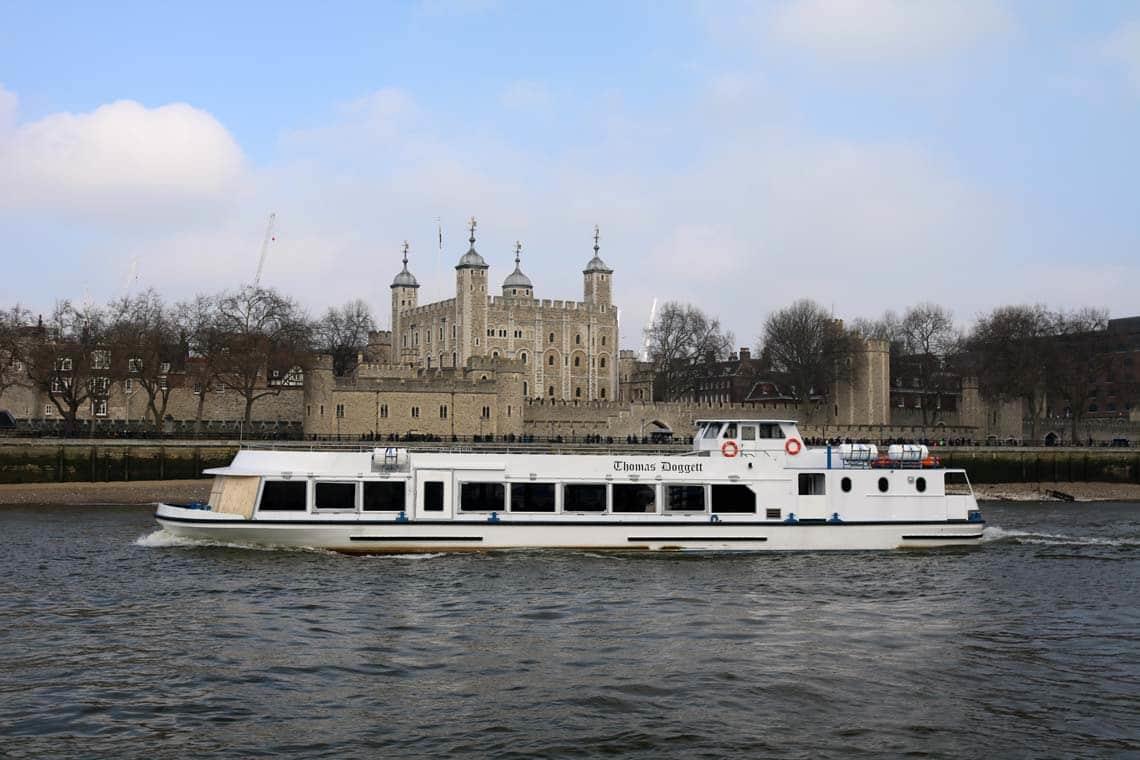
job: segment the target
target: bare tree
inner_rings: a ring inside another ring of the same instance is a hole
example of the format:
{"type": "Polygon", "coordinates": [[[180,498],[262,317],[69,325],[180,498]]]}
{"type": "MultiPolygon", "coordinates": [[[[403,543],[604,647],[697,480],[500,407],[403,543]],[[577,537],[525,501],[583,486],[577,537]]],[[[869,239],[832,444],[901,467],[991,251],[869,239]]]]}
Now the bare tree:
{"type": "Polygon", "coordinates": [[[132,298],[126,297],[112,304],[110,310],[109,341],[114,348],[117,359],[114,369],[116,378],[138,384],[147,396],[147,413],[155,431],[160,431],[171,394],[170,370],[185,357],[180,345],[173,312],[154,289],[149,289],[132,298]]]}
{"type": "Polygon", "coordinates": [[[821,402],[827,399],[835,382],[851,376],[851,362],[857,336],[845,330],[840,321],[833,319],[824,307],[809,299],[803,299],[786,308],[772,313],[765,322],[762,350],[763,355],[771,364],[773,370],[786,376],[791,385],[792,394],[797,398],[806,415],[811,416],[815,410],[808,406],[813,397],[821,402]]]}
{"type": "Polygon", "coordinates": [[[1054,316],[1042,305],[1002,306],[980,318],[975,325],[969,340],[972,361],[983,393],[993,398],[1024,401],[1028,409],[1031,439],[1036,440],[1039,421],[1048,386],[1054,345],[1049,339],[1055,330],[1054,316]]]}
{"type": "Polygon", "coordinates": [[[315,329],[318,350],[333,356],[333,368],[335,376],[342,376],[350,373],[355,366],[359,353],[365,349],[368,343],[369,332],[375,329],[375,324],[368,305],[362,300],[358,299],[349,302],[338,308],[329,308],[324,317],[316,324],[315,329]]]}
{"type": "Polygon", "coordinates": [[[0,311],[0,398],[8,388],[27,383],[24,367],[26,354],[28,349],[26,332],[29,328],[30,312],[18,305],[5,311],[0,311]]]}
{"type": "Polygon", "coordinates": [[[654,395],[660,400],[670,401],[691,398],[695,395],[699,379],[706,373],[709,364],[725,360],[731,351],[734,341],[732,333],[722,329],[718,319],[713,318],[691,305],[669,301],[659,310],[654,321],[646,331],[649,347],[649,356],[655,370],[654,395]]]}
{"type": "Polygon", "coordinates": [[[214,377],[242,395],[245,401],[244,421],[251,422],[253,405],[258,399],[279,394],[282,389],[299,381],[291,379],[296,368],[303,369],[308,364],[310,344],[310,326],[299,306],[292,300],[272,289],[245,285],[240,290],[222,295],[217,301],[216,326],[225,344],[214,369],[214,377]],[[281,378],[272,378],[275,370],[282,373],[281,378]]]}
{"type": "Polygon", "coordinates": [[[111,351],[106,339],[104,316],[101,310],[92,306],[77,308],[67,301],[58,302],[46,326],[46,336],[32,346],[27,355],[27,368],[30,381],[47,396],[63,417],[65,434],[73,434],[77,431],[79,410],[87,403],[104,403],[110,386],[112,361],[111,351]]]}
{"type": "Polygon", "coordinates": [[[957,382],[956,377],[947,371],[947,364],[957,352],[962,342],[962,336],[954,324],[951,312],[938,305],[927,302],[908,308],[901,322],[904,361],[900,363],[899,369],[908,373],[921,399],[922,422],[924,426],[934,421],[942,407],[943,394],[951,390],[957,382]]]}
{"type": "Polygon", "coordinates": [[[1050,352],[1052,359],[1052,370],[1049,374],[1051,389],[1068,403],[1072,442],[1078,442],[1080,422],[1085,418],[1090,393],[1110,370],[1113,357],[1104,332],[1108,323],[1108,314],[1106,310],[1088,308],[1073,312],[1054,314],[1054,325],[1057,333],[1054,350],[1050,352]]]}
{"type": "Polygon", "coordinates": [[[200,435],[206,400],[211,392],[224,389],[224,382],[217,378],[217,373],[226,350],[225,337],[219,327],[217,297],[200,294],[191,301],[179,303],[174,310],[180,341],[187,347],[186,372],[186,382],[197,396],[194,426],[195,438],[200,435]]]}

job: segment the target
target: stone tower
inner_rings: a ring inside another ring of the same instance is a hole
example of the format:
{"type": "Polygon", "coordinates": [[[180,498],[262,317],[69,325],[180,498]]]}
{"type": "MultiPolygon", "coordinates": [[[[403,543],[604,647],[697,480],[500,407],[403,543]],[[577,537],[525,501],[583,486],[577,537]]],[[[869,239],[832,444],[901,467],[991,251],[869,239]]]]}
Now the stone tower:
{"type": "Polygon", "coordinates": [[[488,279],[488,264],[474,248],[476,221],[473,216],[470,221],[469,249],[460,259],[456,267],[456,321],[458,326],[457,364],[462,367],[470,355],[483,355],[487,337],[488,279]]]}
{"type": "Polygon", "coordinates": [[[403,314],[417,306],[417,292],[420,287],[416,279],[408,269],[408,244],[406,240],[403,245],[403,270],[396,275],[391,286],[391,322],[392,344],[391,359],[395,364],[414,360],[414,352],[403,314]]]}
{"type": "Polygon", "coordinates": [[[613,271],[599,258],[599,228],[595,225],[594,238],[594,255],[583,272],[584,276],[584,302],[607,306],[612,305],[612,277],[613,271]]]}

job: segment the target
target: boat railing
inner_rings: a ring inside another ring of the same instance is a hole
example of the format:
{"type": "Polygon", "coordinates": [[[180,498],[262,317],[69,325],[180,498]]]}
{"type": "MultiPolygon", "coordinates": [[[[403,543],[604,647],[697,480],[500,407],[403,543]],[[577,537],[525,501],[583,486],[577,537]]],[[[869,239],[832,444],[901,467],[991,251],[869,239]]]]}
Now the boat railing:
{"type": "Polygon", "coordinates": [[[363,453],[395,446],[413,453],[498,454],[542,454],[647,455],[664,455],[679,456],[694,453],[687,445],[620,444],[528,443],[446,443],[424,442],[375,442],[313,441],[309,442],[244,442],[240,445],[242,450],[363,453]]]}

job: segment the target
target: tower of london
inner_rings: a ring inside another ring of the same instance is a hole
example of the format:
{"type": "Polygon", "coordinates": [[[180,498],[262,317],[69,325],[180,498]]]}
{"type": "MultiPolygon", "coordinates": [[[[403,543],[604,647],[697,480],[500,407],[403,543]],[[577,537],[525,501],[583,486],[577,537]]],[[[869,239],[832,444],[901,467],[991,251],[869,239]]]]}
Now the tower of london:
{"type": "Polygon", "coordinates": [[[490,267],[475,247],[476,221],[470,220],[469,248],[455,264],[456,280],[455,298],[427,304],[418,303],[419,282],[409,269],[406,245],[402,268],[391,283],[391,325],[389,362],[417,369],[463,369],[473,357],[515,360],[522,365],[522,395],[527,399],[581,400],[612,400],[617,397],[618,313],[612,302],[612,271],[600,257],[597,227],[594,236],[593,255],[583,269],[582,301],[538,299],[532,281],[521,269],[522,244],[516,244],[514,270],[503,280],[499,296],[491,293],[490,267]]]}

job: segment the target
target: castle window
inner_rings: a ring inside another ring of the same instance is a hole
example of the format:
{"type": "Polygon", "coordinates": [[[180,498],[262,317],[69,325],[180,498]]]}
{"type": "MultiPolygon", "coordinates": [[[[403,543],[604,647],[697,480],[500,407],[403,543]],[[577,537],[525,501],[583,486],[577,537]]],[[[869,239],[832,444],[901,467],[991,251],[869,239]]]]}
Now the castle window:
{"type": "Polygon", "coordinates": [[[575,343],[579,345],[581,344],[581,335],[579,334],[575,336],[575,343]]]}
{"type": "Polygon", "coordinates": [[[319,416],[323,417],[324,411],[324,406],[323,404],[319,406],[319,416]]]}
{"type": "Polygon", "coordinates": [[[552,398],[555,394],[555,390],[553,385],[550,385],[548,389],[548,395],[552,398]]]}
{"type": "Polygon", "coordinates": [[[512,289],[512,295],[517,295],[517,289],[512,289]]]}
{"type": "Polygon", "coordinates": [[[599,360],[599,367],[601,368],[605,368],[606,366],[606,358],[602,356],[599,360]]]}
{"type": "Polygon", "coordinates": [[[487,335],[490,337],[494,337],[494,329],[490,327],[487,331],[487,335]]]}
{"type": "Polygon", "coordinates": [[[411,411],[411,417],[415,418],[419,418],[420,414],[420,407],[416,406],[412,406],[411,411]]]}
{"type": "Polygon", "coordinates": [[[499,352],[496,350],[492,352],[492,357],[494,358],[498,358],[499,356],[499,352]]]}
{"type": "Polygon", "coordinates": [[[523,383],[523,394],[524,398],[527,397],[528,393],[528,384],[525,380],[523,383]]]}
{"type": "Polygon", "coordinates": [[[448,415],[448,409],[446,405],[441,405],[439,408],[439,415],[441,419],[447,419],[448,415]]]}
{"type": "Polygon", "coordinates": [[[523,364],[527,364],[527,355],[525,352],[520,354],[520,358],[523,364]]]}
{"type": "Polygon", "coordinates": [[[485,419],[489,419],[491,415],[491,410],[489,406],[483,406],[481,416],[485,419]]]}
{"type": "Polygon", "coordinates": [[[337,418],[344,418],[344,404],[337,404],[335,412],[337,418]]]}
{"type": "Polygon", "coordinates": [[[551,332],[549,335],[549,342],[554,344],[555,340],[555,333],[551,332]]]}
{"type": "Polygon", "coordinates": [[[575,398],[581,398],[582,394],[582,390],[581,387],[576,387],[575,390],[575,398]]]}
{"type": "Polygon", "coordinates": [[[96,416],[107,416],[107,403],[106,399],[97,399],[92,402],[92,413],[96,416]]]}
{"type": "Polygon", "coordinates": [[[507,333],[508,332],[504,329],[499,330],[499,336],[502,337],[506,337],[507,333]]]}
{"type": "Polygon", "coordinates": [[[551,354],[548,358],[548,365],[550,366],[554,366],[555,361],[555,357],[551,354]]]}
{"type": "Polygon", "coordinates": [[[440,340],[443,340],[444,336],[444,329],[441,325],[439,328],[438,336],[440,340]]]}
{"type": "Polygon", "coordinates": [[[600,398],[605,400],[606,396],[606,390],[603,386],[603,388],[600,388],[600,398]]]}
{"type": "Polygon", "coordinates": [[[512,407],[508,405],[507,408],[507,416],[510,417],[512,416],[512,407]]]}
{"type": "Polygon", "coordinates": [[[601,337],[601,345],[604,346],[606,345],[606,337],[607,336],[603,335],[601,337]]]}
{"type": "Polygon", "coordinates": [[[380,418],[387,418],[389,412],[387,403],[380,406],[379,414],[380,418]]]}

